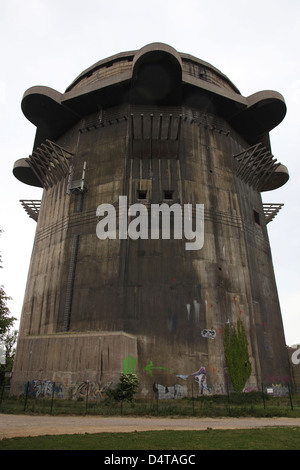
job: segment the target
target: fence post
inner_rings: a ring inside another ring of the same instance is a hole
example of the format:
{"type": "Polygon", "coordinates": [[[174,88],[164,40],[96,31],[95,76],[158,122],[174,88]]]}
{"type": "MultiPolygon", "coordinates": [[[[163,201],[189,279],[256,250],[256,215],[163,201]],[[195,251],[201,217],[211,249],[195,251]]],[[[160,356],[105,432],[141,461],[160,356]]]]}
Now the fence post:
{"type": "Polygon", "coordinates": [[[52,416],[53,402],[54,398],[55,386],[55,382],[53,382],[52,385],[52,391],[51,404],[50,413],[52,416]]]}
{"type": "Polygon", "coordinates": [[[265,410],[265,400],[264,393],[263,382],[261,385],[262,391],[262,395],[264,408],[265,410]]]}
{"type": "Polygon", "coordinates": [[[227,395],[228,403],[229,404],[230,404],[230,400],[229,387],[228,382],[226,382],[227,395]]]}
{"type": "Polygon", "coordinates": [[[28,380],[26,387],[25,397],[24,408],[24,412],[26,411],[27,401],[29,386],[30,382],[28,380]]]}
{"type": "Polygon", "coordinates": [[[86,412],[87,414],[88,405],[88,401],[89,387],[89,381],[87,381],[87,386],[86,401],[86,412]]]}
{"type": "Polygon", "coordinates": [[[194,383],[192,383],[192,401],[193,415],[195,414],[194,405],[194,393],[193,389],[194,387],[194,383]]]}
{"type": "Polygon", "coordinates": [[[288,383],[289,398],[290,400],[291,409],[293,412],[292,394],[291,396],[291,394],[290,383],[288,383]]]}
{"type": "Polygon", "coordinates": [[[226,381],[227,395],[228,403],[228,405],[229,417],[231,412],[230,407],[230,401],[229,390],[228,381],[226,381]]]}

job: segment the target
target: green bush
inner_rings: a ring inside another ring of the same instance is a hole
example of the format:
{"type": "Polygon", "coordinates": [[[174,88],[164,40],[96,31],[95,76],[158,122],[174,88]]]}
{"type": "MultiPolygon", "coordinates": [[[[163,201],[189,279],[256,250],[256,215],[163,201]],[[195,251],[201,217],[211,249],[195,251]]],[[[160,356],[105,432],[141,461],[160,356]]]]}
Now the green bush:
{"type": "Polygon", "coordinates": [[[138,378],[135,374],[131,373],[126,374],[122,373],[120,379],[120,380],[115,389],[111,389],[107,390],[107,396],[114,399],[115,401],[120,402],[125,401],[132,402],[134,396],[137,392],[139,384],[138,378]]]}

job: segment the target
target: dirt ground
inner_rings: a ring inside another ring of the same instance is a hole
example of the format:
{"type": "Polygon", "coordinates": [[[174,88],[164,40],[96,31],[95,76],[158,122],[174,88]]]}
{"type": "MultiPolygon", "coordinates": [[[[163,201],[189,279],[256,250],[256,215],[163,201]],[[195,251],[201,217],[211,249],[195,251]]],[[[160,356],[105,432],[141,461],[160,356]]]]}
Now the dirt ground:
{"type": "Polygon", "coordinates": [[[126,432],[156,430],[204,430],[208,428],[215,429],[239,429],[260,428],[268,426],[300,426],[300,418],[153,418],[131,417],[111,417],[93,416],[89,417],[67,416],[40,416],[0,414],[0,439],[24,436],[71,434],[109,432],[126,432]]]}

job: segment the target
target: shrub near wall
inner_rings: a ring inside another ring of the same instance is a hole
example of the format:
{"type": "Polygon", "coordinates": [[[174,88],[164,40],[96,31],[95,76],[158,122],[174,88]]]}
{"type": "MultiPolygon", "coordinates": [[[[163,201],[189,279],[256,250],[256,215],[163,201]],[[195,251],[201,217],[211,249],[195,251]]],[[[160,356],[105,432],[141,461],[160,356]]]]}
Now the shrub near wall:
{"type": "Polygon", "coordinates": [[[229,322],[225,326],[224,344],[225,358],[228,372],[235,392],[242,392],[249,377],[250,377],[252,369],[248,349],[248,342],[244,327],[240,319],[239,319],[236,326],[230,326],[229,322]]]}

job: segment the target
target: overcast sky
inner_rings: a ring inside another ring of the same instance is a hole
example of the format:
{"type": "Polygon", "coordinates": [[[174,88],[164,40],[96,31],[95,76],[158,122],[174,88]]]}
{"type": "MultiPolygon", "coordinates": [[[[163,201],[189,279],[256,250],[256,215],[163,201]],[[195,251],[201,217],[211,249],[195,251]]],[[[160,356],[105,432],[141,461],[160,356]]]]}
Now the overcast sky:
{"type": "Polygon", "coordinates": [[[9,302],[10,314],[20,317],[36,225],[27,215],[21,206],[19,199],[41,199],[41,190],[23,184],[13,177],[12,170],[15,159],[27,157],[31,153],[36,129],[22,114],[20,105],[24,91],[33,85],[45,85],[62,93],[78,74],[99,60],[120,52],[138,49],[151,42],[164,42],[183,52],[193,55],[210,63],[227,75],[245,97],[261,90],[276,90],[283,94],[288,110],[286,118],[271,134],[272,151],[275,157],[289,168],[290,181],[280,189],[262,194],[264,202],[284,202],[284,207],[268,228],[287,344],[300,343],[300,301],[299,182],[299,151],[300,61],[299,51],[300,37],[300,0],[138,0],[0,0],[0,29],[1,47],[0,104],[1,202],[0,227],[4,232],[0,239],[3,267],[0,273],[0,282],[13,300],[9,302]]]}

